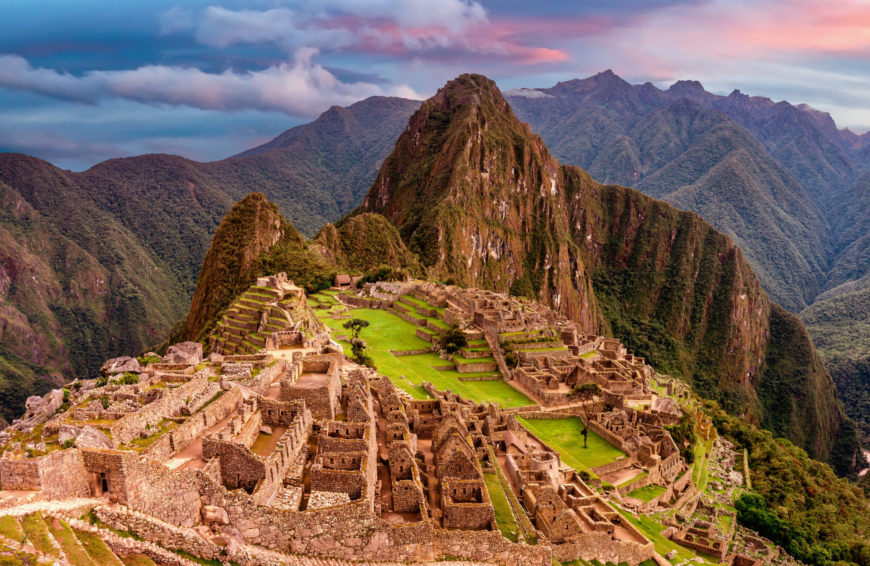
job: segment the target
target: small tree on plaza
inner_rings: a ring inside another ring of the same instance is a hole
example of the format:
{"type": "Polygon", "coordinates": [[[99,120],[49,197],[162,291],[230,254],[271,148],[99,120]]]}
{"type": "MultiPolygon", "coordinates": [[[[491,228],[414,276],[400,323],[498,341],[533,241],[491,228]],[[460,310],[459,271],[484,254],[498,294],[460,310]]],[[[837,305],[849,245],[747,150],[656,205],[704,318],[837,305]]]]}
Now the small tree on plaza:
{"type": "Polygon", "coordinates": [[[584,438],[584,448],[588,447],[588,441],[589,423],[594,415],[594,397],[601,394],[601,389],[598,384],[591,382],[576,385],[571,392],[566,395],[570,398],[577,399],[582,403],[581,409],[585,417],[584,428],[581,432],[584,438]]]}
{"type": "Polygon", "coordinates": [[[367,353],[365,343],[360,337],[361,330],[369,326],[369,321],[354,318],[344,323],[343,327],[351,332],[352,336],[350,341],[354,359],[357,363],[371,367],[372,363],[371,357],[367,353]]]}
{"type": "Polygon", "coordinates": [[[354,318],[344,323],[343,327],[351,332],[354,340],[358,340],[361,330],[369,326],[369,322],[365,320],[361,319],[354,318]]]}

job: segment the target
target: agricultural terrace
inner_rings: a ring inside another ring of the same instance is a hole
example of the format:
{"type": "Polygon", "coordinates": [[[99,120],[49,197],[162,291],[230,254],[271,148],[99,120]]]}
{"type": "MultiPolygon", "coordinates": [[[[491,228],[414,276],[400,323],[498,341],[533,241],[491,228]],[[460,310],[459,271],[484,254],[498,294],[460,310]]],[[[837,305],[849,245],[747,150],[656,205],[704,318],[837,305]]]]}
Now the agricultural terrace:
{"type": "MultiPolygon", "coordinates": [[[[427,349],[432,345],[416,335],[417,327],[388,311],[376,309],[355,309],[351,311],[353,317],[368,321],[371,325],[362,331],[360,337],[366,340],[368,352],[380,373],[387,376],[398,386],[417,399],[424,399],[430,397],[421,385],[426,380],[440,390],[449,389],[477,402],[498,403],[503,407],[513,407],[535,405],[533,401],[501,380],[470,382],[459,381],[460,374],[455,370],[436,370],[435,367],[453,366],[454,362],[440,359],[436,354],[430,353],[405,356],[395,356],[389,352],[427,349]]],[[[347,319],[335,320],[327,317],[320,319],[336,334],[346,334],[343,325],[347,319]]],[[[482,373],[462,373],[462,377],[501,375],[497,371],[482,373]]],[[[349,350],[350,344],[346,341],[339,342],[349,350]]],[[[457,364],[466,361],[457,356],[457,364]]],[[[315,300],[323,300],[318,295],[315,300]]]]}

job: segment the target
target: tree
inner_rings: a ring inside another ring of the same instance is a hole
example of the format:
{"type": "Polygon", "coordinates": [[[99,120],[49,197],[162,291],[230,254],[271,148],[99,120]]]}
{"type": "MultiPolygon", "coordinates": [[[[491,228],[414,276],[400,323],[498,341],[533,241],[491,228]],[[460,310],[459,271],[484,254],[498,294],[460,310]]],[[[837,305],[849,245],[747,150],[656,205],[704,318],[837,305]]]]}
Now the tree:
{"type": "Polygon", "coordinates": [[[343,327],[351,332],[352,336],[350,341],[353,354],[353,358],[357,363],[371,367],[372,363],[371,357],[367,355],[365,342],[359,338],[360,332],[365,328],[369,326],[369,321],[354,318],[344,323],[343,327]]]}
{"type": "Polygon", "coordinates": [[[459,351],[468,345],[467,335],[458,326],[454,326],[446,332],[444,334],[439,340],[439,346],[446,352],[451,354],[459,351]]]}
{"type": "Polygon", "coordinates": [[[584,428],[581,433],[584,435],[584,448],[588,447],[587,441],[588,441],[589,423],[594,415],[594,397],[601,394],[601,389],[598,384],[591,382],[576,385],[571,392],[566,395],[570,398],[574,398],[578,399],[583,403],[582,408],[585,417],[584,428]]]}
{"type": "Polygon", "coordinates": [[[358,319],[354,318],[344,323],[343,327],[351,331],[354,340],[358,340],[361,330],[369,326],[369,322],[362,319],[358,319]]]}

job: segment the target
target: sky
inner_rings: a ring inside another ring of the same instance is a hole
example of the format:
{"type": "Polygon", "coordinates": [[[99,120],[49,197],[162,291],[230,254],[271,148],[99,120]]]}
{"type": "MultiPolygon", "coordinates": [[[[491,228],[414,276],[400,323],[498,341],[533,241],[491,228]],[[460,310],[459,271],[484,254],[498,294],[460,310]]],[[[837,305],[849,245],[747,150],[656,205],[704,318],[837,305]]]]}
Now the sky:
{"type": "Polygon", "coordinates": [[[811,106],[830,113],[838,125],[859,132],[870,130],[870,0],[584,0],[580,1],[526,0],[236,0],[119,2],[106,0],[4,0],[4,16],[0,21],[0,152],[18,152],[40,157],[66,169],[83,170],[105,159],[149,153],[171,153],[202,161],[222,159],[258,145],[296,125],[309,122],[332,105],[346,106],[375,94],[424,100],[449,80],[464,72],[484,73],[504,89],[550,87],[561,81],[587,77],[609,69],[633,84],[648,82],[665,89],[678,80],[699,80],[709,92],[728,95],[732,90],[811,106]]]}

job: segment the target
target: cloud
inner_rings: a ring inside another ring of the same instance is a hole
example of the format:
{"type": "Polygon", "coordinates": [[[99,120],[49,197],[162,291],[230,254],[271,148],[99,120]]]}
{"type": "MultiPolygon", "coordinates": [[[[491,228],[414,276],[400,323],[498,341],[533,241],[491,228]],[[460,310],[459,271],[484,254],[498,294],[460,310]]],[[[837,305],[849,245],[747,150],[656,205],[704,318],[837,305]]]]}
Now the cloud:
{"type": "Polygon", "coordinates": [[[541,91],[527,88],[521,88],[517,89],[513,89],[504,91],[503,95],[507,97],[541,98],[551,98],[551,96],[541,91]]]}
{"type": "Polygon", "coordinates": [[[23,58],[12,55],[0,56],[0,87],[36,93],[60,99],[88,104],[98,104],[101,100],[115,98],[155,105],[188,106],[196,108],[226,112],[246,110],[278,111],[290,116],[313,117],[332,105],[345,106],[377,94],[419,99],[423,98],[405,84],[384,89],[380,86],[363,82],[344,83],[313,60],[318,50],[304,47],[296,53],[292,61],[258,71],[206,73],[195,68],[153,65],[122,71],[91,71],[80,77],[50,69],[34,68],[23,58]]]}
{"type": "Polygon", "coordinates": [[[160,30],[159,35],[162,36],[194,28],[195,26],[195,20],[192,11],[183,8],[179,6],[175,6],[159,16],[160,30]]]}
{"type": "MultiPolygon", "coordinates": [[[[220,49],[242,44],[261,45],[274,45],[287,52],[294,52],[303,47],[346,53],[374,53],[397,58],[436,57],[455,54],[474,55],[485,58],[503,58],[518,63],[537,63],[567,60],[566,52],[515,40],[517,28],[523,28],[519,19],[508,25],[493,25],[481,3],[467,0],[374,0],[367,2],[348,0],[323,0],[292,7],[278,7],[263,11],[249,10],[233,10],[218,6],[209,6],[198,15],[193,35],[201,44],[220,49]]],[[[573,27],[574,34],[583,30],[581,25],[573,27]]]]}

